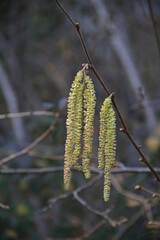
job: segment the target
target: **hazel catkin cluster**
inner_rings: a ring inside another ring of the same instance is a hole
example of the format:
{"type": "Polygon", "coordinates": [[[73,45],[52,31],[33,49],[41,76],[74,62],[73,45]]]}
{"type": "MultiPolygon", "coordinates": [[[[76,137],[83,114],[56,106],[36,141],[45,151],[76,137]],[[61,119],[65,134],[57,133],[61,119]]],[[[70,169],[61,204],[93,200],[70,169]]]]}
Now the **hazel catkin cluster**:
{"type": "Polygon", "coordinates": [[[79,71],[76,76],[71,87],[69,96],[68,101],[68,109],[66,125],[67,127],[67,135],[65,147],[64,173],[64,183],[69,184],[71,176],[71,168],[73,165],[76,169],[84,172],[86,178],[90,177],[89,163],[90,155],[92,151],[93,126],[93,121],[95,113],[95,93],[93,84],[91,78],[85,75],[84,71],[79,71]],[[78,162],[82,147],[81,144],[82,129],[84,120],[83,142],[84,142],[82,162],[82,166],[80,166],[78,162]]]}
{"type": "MultiPolygon", "coordinates": [[[[83,171],[86,178],[90,178],[91,174],[89,167],[90,160],[90,156],[92,152],[93,129],[93,123],[95,112],[95,108],[96,100],[94,86],[92,81],[90,77],[85,75],[85,70],[83,70],[78,72],[72,84],[69,95],[68,100],[68,108],[66,125],[67,129],[67,136],[65,146],[64,173],[64,183],[68,186],[70,182],[71,176],[71,168],[72,166],[79,171],[83,171]],[[82,165],[79,164],[79,158],[82,152],[82,165]],[[82,147],[82,135],[83,137],[83,150],[82,147]]],[[[116,136],[116,123],[115,113],[112,106],[111,101],[111,94],[103,103],[100,112],[100,126],[99,139],[98,160],[99,164],[98,168],[104,171],[104,201],[109,201],[111,182],[111,168],[115,167],[116,136]]]]}

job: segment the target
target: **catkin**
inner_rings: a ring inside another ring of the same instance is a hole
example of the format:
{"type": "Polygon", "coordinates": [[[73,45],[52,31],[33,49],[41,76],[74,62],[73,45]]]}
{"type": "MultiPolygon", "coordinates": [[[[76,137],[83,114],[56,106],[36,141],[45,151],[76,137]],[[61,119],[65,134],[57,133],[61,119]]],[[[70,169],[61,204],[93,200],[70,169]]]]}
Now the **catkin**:
{"type": "Polygon", "coordinates": [[[85,177],[89,178],[91,174],[89,169],[90,155],[92,151],[93,129],[93,121],[95,113],[95,107],[96,101],[94,86],[90,77],[87,76],[81,71],[77,73],[77,74],[71,88],[68,100],[68,109],[66,125],[67,127],[67,136],[65,146],[64,170],[64,182],[67,186],[69,184],[71,176],[71,166],[74,166],[78,170],[83,170],[85,177]],[[81,143],[82,129],[83,121],[84,119],[83,143],[84,141],[83,151],[82,166],[78,165],[78,160],[81,153],[81,143]],[[84,83],[83,80],[83,74],[84,76],[84,83]]]}
{"type": "Polygon", "coordinates": [[[107,98],[106,98],[101,108],[100,115],[100,124],[99,145],[98,155],[99,163],[99,169],[104,169],[104,200],[107,201],[109,200],[111,183],[111,172],[110,174],[111,168],[115,168],[115,161],[116,141],[116,123],[115,113],[112,107],[111,102],[111,98],[109,97],[107,98]]]}
{"type": "MultiPolygon", "coordinates": [[[[67,184],[70,182],[71,174],[72,158],[73,151],[75,143],[75,138],[74,134],[75,128],[75,115],[77,103],[77,96],[81,91],[78,90],[81,88],[81,84],[83,77],[83,73],[80,71],[79,71],[76,76],[72,84],[68,100],[68,109],[66,125],[67,129],[67,136],[65,145],[65,149],[64,168],[64,183],[67,184]]],[[[79,141],[77,140],[76,140],[77,142],[79,141]]]]}
{"type": "Polygon", "coordinates": [[[108,111],[111,103],[111,99],[110,98],[106,98],[101,108],[100,113],[100,124],[99,141],[98,158],[99,164],[98,168],[102,170],[104,169],[105,165],[105,147],[106,141],[107,127],[107,123],[108,111]]]}
{"type": "Polygon", "coordinates": [[[82,169],[80,165],[78,163],[78,159],[80,155],[81,151],[81,143],[82,127],[82,123],[83,105],[83,98],[82,94],[84,86],[85,85],[81,84],[78,91],[77,95],[76,104],[75,112],[74,127],[74,140],[75,138],[74,145],[74,149],[72,157],[72,163],[74,167],[78,170],[80,170],[82,169]]]}
{"type": "Polygon", "coordinates": [[[89,169],[90,155],[92,151],[93,129],[93,123],[95,112],[95,108],[96,100],[94,86],[90,77],[88,75],[85,79],[86,89],[85,87],[84,94],[84,131],[83,138],[84,142],[83,159],[82,158],[83,171],[86,178],[88,178],[92,175],[91,174],[89,169]]]}

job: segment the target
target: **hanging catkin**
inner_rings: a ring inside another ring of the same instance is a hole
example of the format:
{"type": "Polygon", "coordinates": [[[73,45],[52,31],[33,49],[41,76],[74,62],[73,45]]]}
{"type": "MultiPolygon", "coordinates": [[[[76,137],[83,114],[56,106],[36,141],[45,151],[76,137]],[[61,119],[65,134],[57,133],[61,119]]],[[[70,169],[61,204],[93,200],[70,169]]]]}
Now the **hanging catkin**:
{"type": "Polygon", "coordinates": [[[83,105],[83,96],[82,96],[84,85],[82,84],[80,84],[77,94],[75,110],[74,128],[74,149],[72,157],[72,163],[74,167],[78,170],[81,170],[81,166],[78,163],[78,159],[80,155],[81,151],[81,143],[82,127],[82,123],[83,105]]]}
{"type": "Polygon", "coordinates": [[[90,178],[91,174],[89,169],[90,155],[92,151],[93,130],[93,123],[95,112],[95,108],[96,100],[94,86],[90,77],[88,76],[86,76],[85,81],[84,100],[84,132],[83,136],[84,144],[83,157],[82,161],[83,167],[83,171],[86,178],[90,178]]]}
{"type": "Polygon", "coordinates": [[[105,165],[105,148],[106,142],[107,126],[107,121],[108,111],[111,103],[111,99],[110,98],[106,98],[101,108],[100,113],[100,126],[99,139],[99,143],[98,158],[99,164],[98,168],[102,170],[104,169],[105,165]]]}
{"type": "Polygon", "coordinates": [[[71,88],[68,100],[68,109],[66,125],[67,127],[67,136],[65,146],[64,172],[64,183],[68,185],[70,181],[71,175],[71,166],[74,166],[78,170],[83,170],[85,177],[89,178],[91,174],[89,169],[90,155],[92,151],[93,129],[93,121],[95,113],[95,93],[93,84],[91,78],[85,75],[84,71],[79,71],[76,76],[71,88]],[[84,128],[83,137],[84,145],[83,150],[82,167],[78,163],[79,157],[81,153],[81,140],[82,132],[83,118],[84,120],[84,128]]]}
{"type": "MultiPolygon", "coordinates": [[[[75,113],[77,116],[77,112],[76,109],[78,104],[78,108],[79,109],[81,109],[79,105],[82,103],[78,102],[77,102],[80,96],[82,83],[83,75],[82,71],[79,71],[76,76],[73,82],[71,87],[70,92],[68,99],[68,109],[66,125],[67,129],[67,135],[65,147],[65,151],[64,168],[64,182],[65,184],[69,184],[71,176],[71,167],[73,163],[72,158],[72,156],[75,144],[75,116],[76,118],[75,113]]],[[[81,148],[79,144],[77,145],[78,153],[80,148],[81,148]]],[[[76,142],[80,142],[78,140],[78,136],[76,136],[76,142]]],[[[74,162],[76,162],[76,158],[74,156],[74,162]]],[[[78,155],[77,152],[75,153],[76,157],[78,155]]],[[[78,109],[78,115],[79,113],[80,115],[79,111],[78,109]]]]}
{"type": "Polygon", "coordinates": [[[116,123],[115,113],[112,107],[111,102],[111,98],[109,97],[107,98],[106,98],[101,108],[100,115],[100,124],[99,145],[98,155],[99,163],[99,169],[104,169],[104,200],[107,201],[109,200],[111,183],[111,172],[110,174],[111,168],[115,168],[115,161],[116,141],[116,126],[115,121],[116,123]]]}

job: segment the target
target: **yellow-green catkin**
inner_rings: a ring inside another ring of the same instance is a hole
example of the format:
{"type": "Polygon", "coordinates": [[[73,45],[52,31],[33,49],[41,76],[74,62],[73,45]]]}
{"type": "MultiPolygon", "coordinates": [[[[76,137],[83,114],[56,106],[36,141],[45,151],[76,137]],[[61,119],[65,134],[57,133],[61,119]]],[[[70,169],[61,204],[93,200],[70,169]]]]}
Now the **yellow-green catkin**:
{"type": "MultiPolygon", "coordinates": [[[[83,77],[83,73],[80,71],[79,71],[76,76],[72,84],[68,100],[68,109],[66,125],[67,129],[67,136],[65,146],[65,150],[64,169],[64,182],[65,184],[69,184],[71,176],[71,168],[73,161],[72,163],[72,158],[73,150],[75,145],[75,141],[78,142],[78,136],[75,137],[74,131],[75,131],[75,116],[77,105],[79,110],[80,109],[81,109],[80,105],[82,104],[78,100],[78,95],[80,98],[81,89],[80,91],[82,84],[81,84],[83,77]]],[[[79,143],[77,147],[78,148],[80,148],[79,143]]],[[[78,155],[77,153],[74,155],[78,155]]]]}
{"type": "Polygon", "coordinates": [[[103,170],[105,166],[105,146],[106,142],[107,126],[107,120],[108,112],[111,102],[111,98],[106,98],[101,108],[100,113],[100,124],[99,141],[98,158],[99,163],[98,167],[99,169],[103,170]]]}
{"type": "Polygon", "coordinates": [[[103,190],[104,201],[106,202],[108,201],[110,196],[111,182],[111,170],[110,172],[111,167],[109,163],[108,165],[105,165],[104,174],[104,192],[103,190]]]}
{"type": "Polygon", "coordinates": [[[91,175],[89,168],[90,159],[90,155],[92,151],[93,132],[93,124],[95,112],[95,108],[96,100],[94,86],[92,81],[90,77],[86,75],[85,80],[84,101],[84,128],[83,139],[84,143],[83,156],[82,163],[83,167],[83,171],[86,178],[89,178],[91,175]]]}
{"type": "Polygon", "coordinates": [[[113,168],[114,168],[116,164],[115,165],[115,160],[116,144],[116,122],[115,113],[112,107],[112,105],[110,105],[110,107],[108,111],[107,131],[106,140],[107,145],[106,143],[105,153],[106,159],[109,159],[107,160],[110,164],[112,169],[113,168]]]}
{"type": "Polygon", "coordinates": [[[115,113],[111,105],[110,104],[107,115],[108,115],[107,120],[107,126],[105,152],[105,161],[104,180],[104,201],[108,201],[109,200],[111,184],[111,173],[109,172],[112,170],[110,169],[115,167],[115,160],[116,142],[116,134],[115,129],[116,131],[116,126],[115,121],[116,123],[115,113]]]}
{"type": "Polygon", "coordinates": [[[82,170],[82,167],[78,164],[78,160],[81,152],[81,140],[82,130],[82,126],[83,104],[83,96],[82,96],[84,85],[82,84],[80,84],[79,91],[78,89],[76,104],[75,111],[74,128],[74,149],[72,157],[72,163],[74,167],[78,170],[82,170]]]}
{"type": "Polygon", "coordinates": [[[100,169],[104,169],[104,200],[107,201],[109,200],[111,183],[111,168],[115,168],[115,161],[116,141],[116,122],[115,113],[111,104],[111,98],[109,97],[107,98],[106,98],[102,106],[100,113],[100,127],[99,146],[99,150],[98,154],[99,162],[99,167],[100,169]]]}

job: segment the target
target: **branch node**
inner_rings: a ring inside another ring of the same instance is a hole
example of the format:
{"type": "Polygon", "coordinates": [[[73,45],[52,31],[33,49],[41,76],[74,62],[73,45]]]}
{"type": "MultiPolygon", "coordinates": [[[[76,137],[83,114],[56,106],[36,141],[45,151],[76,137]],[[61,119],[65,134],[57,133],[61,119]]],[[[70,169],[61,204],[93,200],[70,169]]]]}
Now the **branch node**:
{"type": "Polygon", "coordinates": [[[109,96],[109,98],[113,99],[113,98],[115,94],[115,92],[112,92],[109,96]]]}
{"type": "Polygon", "coordinates": [[[78,21],[77,23],[76,21],[75,26],[77,30],[78,32],[80,28],[78,21]]]}
{"type": "Polygon", "coordinates": [[[135,188],[135,190],[141,190],[141,186],[140,185],[136,185],[135,188]]]}
{"type": "Polygon", "coordinates": [[[157,194],[155,192],[153,195],[152,193],[152,198],[156,198],[157,196],[157,194]]]}
{"type": "Polygon", "coordinates": [[[140,158],[139,159],[140,162],[144,162],[144,160],[142,157],[140,158]]]}
{"type": "Polygon", "coordinates": [[[125,134],[125,129],[124,128],[120,128],[119,130],[120,132],[124,132],[125,134]]]}

